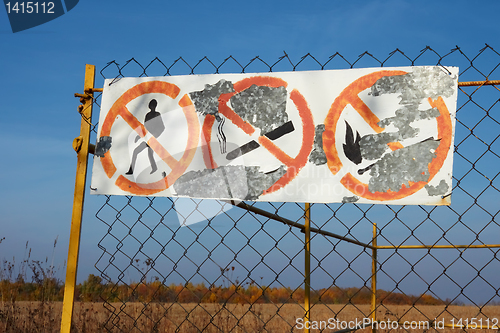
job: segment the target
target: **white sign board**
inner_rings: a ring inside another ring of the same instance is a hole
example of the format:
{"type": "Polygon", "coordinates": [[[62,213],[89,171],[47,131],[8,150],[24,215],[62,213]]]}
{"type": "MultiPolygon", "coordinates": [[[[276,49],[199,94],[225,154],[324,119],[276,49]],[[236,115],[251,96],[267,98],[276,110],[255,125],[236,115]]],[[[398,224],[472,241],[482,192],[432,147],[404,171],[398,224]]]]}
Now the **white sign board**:
{"type": "Polygon", "coordinates": [[[243,74],[226,74],[133,78],[106,80],[103,93],[91,188],[94,194],[158,196],[296,202],[355,202],[362,203],[450,205],[454,130],[457,93],[458,68],[437,66],[243,74]]]}

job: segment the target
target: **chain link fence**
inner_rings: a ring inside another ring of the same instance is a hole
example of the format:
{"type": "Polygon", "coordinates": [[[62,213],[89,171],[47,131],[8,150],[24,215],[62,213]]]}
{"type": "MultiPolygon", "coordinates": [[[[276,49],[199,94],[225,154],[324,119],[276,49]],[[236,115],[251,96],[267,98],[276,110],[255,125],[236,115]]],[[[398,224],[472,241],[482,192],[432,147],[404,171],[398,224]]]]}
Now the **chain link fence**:
{"type": "MultiPolygon", "coordinates": [[[[500,90],[495,84],[459,85],[454,161],[452,206],[401,206],[350,204],[311,204],[310,325],[303,321],[306,306],[304,234],[305,204],[267,202],[242,204],[238,207],[221,201],[177,198],[103,196],[86,198],[103,203],[94,216],[108,229],[97,245],[102,253],[95,266],[100,275],[97,293],[107,311],[102,330],[109,332],[291,332],[308,330],[327,332],[365,327],[361,323],[368,318],[377,318],[380,331],[470,330],[475,320],[477,328],[493,329],[500,315],[500,278],[499,242],[500,226],[497,217],[499,210],[500,112],[499,107],[500,90]],[[186,224],[188,220],[203,221],[195,224],[186,224]],[[456,328],[469,323],[469,328],[456,328]]],[[[199,74],[338,69],[367,67],[437,65],[460,67],[459,82],[499,79],[500,54],[487,44],[480,52],[468,53],[457,47],[444,55],[429,47],[410,55],[398,49],[385,56],[375,56],[368,51],[351,60],[337,53],[322,61],[308,53],[295,62],[286,53],[274,61],[255,57],[248,61],[229,57],[220,62],[205,57],[192,65],[182,57],[168,63],[156,58],[144,65],[132,58],[122,65],[113,60],[100,71],[102,78],[113,78],[199,74]]],[[[94,119],[91,143],[95,139],[97,124],[94,119]]],[[[95,94],[95,105],[99,108],[100,94],[95,94]]],[[[368,326],[362,329],[367,332],[374,327],[368,326]]]]}

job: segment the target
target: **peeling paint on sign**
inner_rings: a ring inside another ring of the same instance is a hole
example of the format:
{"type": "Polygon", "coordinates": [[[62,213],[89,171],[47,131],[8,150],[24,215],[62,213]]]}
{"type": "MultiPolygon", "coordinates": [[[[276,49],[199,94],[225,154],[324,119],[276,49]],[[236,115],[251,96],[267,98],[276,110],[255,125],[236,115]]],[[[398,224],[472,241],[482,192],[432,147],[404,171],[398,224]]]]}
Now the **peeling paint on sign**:
{"type": "Polygon", "coordinates": [[[252,85],[251,87],[237,94],[230,99],[231,105],[236,113],[245,121],[260,129],[262,135],[269,132],[288,122],[288,116],[286,112],[286,103],[287,93],[285,87],[269,87],[252,85]]]}
{"type": "Polygon", "coordinates": [[[327,161],[324,150],[323,149],[323,141],[322,137],[324,130],[325,132],[325,128],[324,124],[320,124],[315,126],[315,132],[314,147],[309,157],[309,162],[313,163],[316,165],[322,165],[327,163],[327,161]]]}
{"type": "Polygon", "coordinates": [[[212,85],[207,84],[203,90],[189,93],[189,95],[195,106],[196,111],[204,115],[210,114],[215,116],[219,121],[220,117],[218,112],[219,102],[219,98],[222,94],[234,92],[234,90],[232,82],[223,79],[212,85]]]}
{"type": "Polygon", "coordinates": [[[419,133],[419,129],[411,126],[411,124],[418,120],[435,118],[440,115],[439,111],[435,108],[420,111],[419,107],[426,98],[436,98],[440,96],[450,97],[454,92],[453,88],[456,78],[451,76],[442,69],[437,67],[428,67],[424,68],[417,68],[411,73],[404,75],[383,77],[376,82],[371,88],[371,95],[376,96],[398,93],[400,100],[399,104],[402,105],[396,112],[396,116],[383,119],[377,124],[383,129],[392,124],[399,131],[395,132],[384,132],[377,134],[370,134],[362,137],[360,143],[362,158],[373,160],[380,158],[389,148],[387,144],[391,142],[397,142],[406,139],[416,137],[419,133]]]}
{"type": "Polygon", "coordinates": [[[102,157],[104,157],[104,154],[111,148],[112,142],[112,138],[109,136],[103,136],[102,138],[101,136],[97,142],[95,150],[95,156],[102,157]]]}
{"type": "Polygon", "coordinates": [[[443,178],[438,185],[439,186],[434,186],[428,184],[424,186],[430,196],[440,196],[444,195],[448,192],[449,186],[443,178]]]}
{"type": "Polygon", "coordinates": [[[177,180],[174,185],[174,189],[178,196],[197,197],[203,196],[209,198],[228,199],[253,200],[259,197],[265,190],[271,186],[285,173],[285,169],[281,167],[271,173],[266,173],[259,171],[259,167],[235,166],[224,166],[214,169],[207,169],[200,171],[191,171],[186,173],[177,180]]]}
{"type": "Polygon", "coordinates": [[[358,201],[359,201],[360,198],[357,196],[346,197],[348,196],[342,198],[342,203],[354,203],[358,201]]]}
{"type": "Polygon", "coordinates": [[[369,182],[369,188],[370,192],[386,192],[389,190],[396,192],[400,190],[404,184],[408,188],[411,182],[428,181],[429,177],[429,171],[428,166],[432,159],[436,156],[434,152],[440,143],[434,140],[428,140],[423,142],[419,143],[393,151],[387,154],[374,164],[370,172],[371,178],[369,182]]]}
{"type": "Polygon", "coordinates": [[[414,67],[408,74],[395,76],[386,76],[378,80],[371,88],[371,92],[374,96],[378,96],[382,94],[395,93],[400,93],[401,101],[403,105],[418,103],[422,99],[429,97],[434,99],[440,96],[449,97],[453,95],[456,91],[456,84],[457,76],[450,73],[444,68],[436,66],[434,67],[414,67]]]}

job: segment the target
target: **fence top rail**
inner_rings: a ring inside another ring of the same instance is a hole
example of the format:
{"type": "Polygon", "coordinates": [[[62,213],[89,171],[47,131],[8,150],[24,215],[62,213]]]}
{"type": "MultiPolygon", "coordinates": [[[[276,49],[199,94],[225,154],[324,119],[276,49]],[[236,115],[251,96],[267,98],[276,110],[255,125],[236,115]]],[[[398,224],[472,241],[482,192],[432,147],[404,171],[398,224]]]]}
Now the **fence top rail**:
{"type": "Polygon", "coordinates": [[[474,81],[458,82],[458,86],[474,86],[493,85],[500,85],[500,80],[487,80],[483,81],[474,81]]]}
{"type": "Polygon", "coordinates": [[[452,249],[467,248],[465,249],[474,248],[500,248],[500,244],[481,244],[479,245],[386,245],[378,246],[375,248],[380,249],[452,249]]]}

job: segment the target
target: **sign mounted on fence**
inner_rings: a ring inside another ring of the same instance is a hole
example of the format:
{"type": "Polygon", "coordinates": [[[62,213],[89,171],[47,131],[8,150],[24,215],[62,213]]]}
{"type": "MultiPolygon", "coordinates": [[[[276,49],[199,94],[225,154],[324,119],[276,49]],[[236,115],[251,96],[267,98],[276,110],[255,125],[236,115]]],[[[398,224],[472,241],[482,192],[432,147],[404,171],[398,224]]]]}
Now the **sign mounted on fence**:
{"type": "Polygon", "coordinates": [[[450,203],[454,129],[457,94],[458,68],[437,66],[245,74],[224,74],[115,79],[105,81],[94,160],[91,193],[97,194],[181,197],[296,202],[341,202],[445,205],[450,203]]]}

